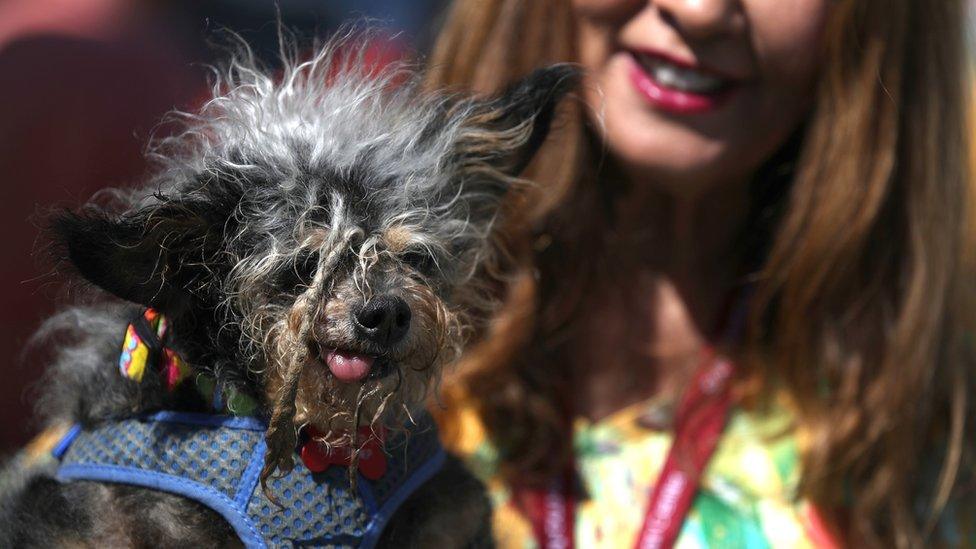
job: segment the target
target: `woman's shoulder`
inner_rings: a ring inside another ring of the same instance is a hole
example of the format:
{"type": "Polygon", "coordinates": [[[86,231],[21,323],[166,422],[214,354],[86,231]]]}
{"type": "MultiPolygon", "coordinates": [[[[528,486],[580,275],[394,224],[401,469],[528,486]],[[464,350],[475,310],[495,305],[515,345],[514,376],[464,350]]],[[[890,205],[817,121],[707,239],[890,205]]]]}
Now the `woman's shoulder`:
{"type": "Polygon", "coordinates": [[[787,407],[775,405],[763,410],[736,408],[732,411],[705,476],[705,482],[714,481],[734,486],[744,494],[754,498],[774,498],[784,500],[796,499],[800,477],[799,456],[799,436],[795,423],[795,417],[787,407]]]}
{"type": "Polygon", "coordinates": [[[793,415],[787,407],[772,406],[764,410],[734,409],[702,480],[700,490],[686,526],[701,530],[697,537],[709,542],[705,545],[734,541],[752,547],[780,547],[831,546],[815,539],[827,537],[815,508],[799,496],[800,466],[798,434],[793,415]]]}

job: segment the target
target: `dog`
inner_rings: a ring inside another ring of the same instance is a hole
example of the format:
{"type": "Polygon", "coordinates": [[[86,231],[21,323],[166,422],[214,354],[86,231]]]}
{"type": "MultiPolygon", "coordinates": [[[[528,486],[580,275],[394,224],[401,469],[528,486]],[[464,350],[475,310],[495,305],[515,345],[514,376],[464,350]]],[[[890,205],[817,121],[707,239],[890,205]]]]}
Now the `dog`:
{"type": "Polygon", "coordinates": [[[454,457],[444,455],[424,406],[444,367],[457,358],[467,340],[490,316],[500,245],[492,233],[506,193],[525,182],[517,178],[547,135],[557,103],[577,84],[577,70],[568,64],[539,69],[500,95],[489,98],[423,91],[417,71],[405,65],[367,71],[361,49],[335,39],[304,60],[290,53],[276,77],[258,66],[246,49],[218,72],[211,99],[195,114],[176,114],[181,130],[153,146],[154,173],[140,189],[105,192],[79,210],[59,213],[50,223],[60,258],[102,297],[68,309],[45,322],[37,337],[52,356],[37,408],[47,426],[73,425],[60,439],[49,466],[11,465],[4,481],[0,517],[0,546],[290,546],[491,546],[490,509],[483,488],[454,457]]]}

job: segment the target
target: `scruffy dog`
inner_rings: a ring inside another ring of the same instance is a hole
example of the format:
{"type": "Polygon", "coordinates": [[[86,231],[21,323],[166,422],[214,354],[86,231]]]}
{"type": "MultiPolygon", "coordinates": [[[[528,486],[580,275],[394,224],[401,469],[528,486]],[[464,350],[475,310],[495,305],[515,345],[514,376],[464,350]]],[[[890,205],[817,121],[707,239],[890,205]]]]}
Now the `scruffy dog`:
{"type": "Polygon", "coordinates": [[[154,147],[159,169],[143,189],[112,192],[77,212],[58,215],[52,226],[64,258],[82,278],[113,297],[69,309],[47,322],[39,335],[53,355],[40,407],[48,425],[75,424],[57,446],[53,468],[23,468],[6,481],[0,513],[1,546],[247,546],[308,545],[480,546],[490,544],[488,505],[481,487],[454,458],[444,457],[423,407],[444,366],[456,358],[467,336],[490,311],[486,282],[499,252],[491,234],[503,198],[546,135],[556,102],[576,84],[576,70],[563,64],[539,70],[499,97],[484,99],[424,93],[410,69],[365,70],[348,43],[331,42],[306,62],[288,54],[283,71],[271,77],[244,54],[218,74],[213,97],[196,115],[179,115],[184,130],[154,147]]]}

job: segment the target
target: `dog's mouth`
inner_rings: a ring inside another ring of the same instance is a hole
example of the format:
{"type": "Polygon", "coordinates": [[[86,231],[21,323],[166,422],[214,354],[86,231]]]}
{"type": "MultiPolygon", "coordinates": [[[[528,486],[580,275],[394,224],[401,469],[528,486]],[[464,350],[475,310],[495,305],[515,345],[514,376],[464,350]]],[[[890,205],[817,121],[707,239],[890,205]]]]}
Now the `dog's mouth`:
{"type": "Polygon", "coordinates": [[[385,357],[361,353],[344,349],[321,347],[320,352],[320,357],[334,377],[343,383],[353,383],[373,379],[379,379],[385,377],[393,371],[393,364],[385,357]]]}

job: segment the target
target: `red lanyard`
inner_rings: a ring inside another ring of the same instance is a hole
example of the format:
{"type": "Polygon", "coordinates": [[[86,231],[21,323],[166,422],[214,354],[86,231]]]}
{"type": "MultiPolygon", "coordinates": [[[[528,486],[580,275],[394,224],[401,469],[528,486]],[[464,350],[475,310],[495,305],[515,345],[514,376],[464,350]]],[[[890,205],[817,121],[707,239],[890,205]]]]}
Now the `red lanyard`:
{"type": "MultiPolygon", "coordinates": [[[[672,547],[698,490],[700,478],[717,444],[725,425],[730,405],[729,382],[733,369],[732,363],[710,351],[697,372],[690,387],[683,396],[676,415],[675,438],[659,478],[649,499],[645,517],[635,545],[636,549],[655,549],[672,547]]],[[[540,549],[572,549],[574,545],[574,520],[576,503],[572,483],[576,475],[569,473],[549,484],[549,489],[519,491],[518,496],[532,524],[540,549]]]]}

